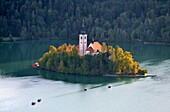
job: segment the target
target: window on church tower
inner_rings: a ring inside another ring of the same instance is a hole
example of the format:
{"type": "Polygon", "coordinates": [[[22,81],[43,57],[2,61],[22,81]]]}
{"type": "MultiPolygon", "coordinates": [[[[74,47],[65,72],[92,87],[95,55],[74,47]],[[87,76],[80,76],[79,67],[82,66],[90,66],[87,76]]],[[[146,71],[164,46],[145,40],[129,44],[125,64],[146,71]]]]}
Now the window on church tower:
{"type": "Polygon", "coordinates": [[[82,37],[81,38],[82,40],[82,37]]]}

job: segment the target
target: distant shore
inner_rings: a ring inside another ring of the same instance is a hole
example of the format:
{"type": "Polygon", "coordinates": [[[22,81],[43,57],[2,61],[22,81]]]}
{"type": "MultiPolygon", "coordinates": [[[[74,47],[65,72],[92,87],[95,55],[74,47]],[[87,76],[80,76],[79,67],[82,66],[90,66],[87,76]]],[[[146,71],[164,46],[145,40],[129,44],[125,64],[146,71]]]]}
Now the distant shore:
{"type": "MultiPolygon", "coordinates": [[[[39,38],[35,39],[22,39],[18,37],[14,37],[10,38],[11,37],[4,37],[6,38],[2,37],[0,38],[0,42],[15,42],[24,41],[37,40],[57,40],[60,38],[45,38],[37,39],[39,38]]],[[[146,44],[160,45],[170,45],[170,43],[160,42],[154,42],[140,41],[134,41],[131,43],[142,43],[148,45],[146,44]]],[[[107,42],[120,42],[118,41],[114,41],[104,40],[107,42]]],[[[128,42],[130,41],[126,42],[124,43],[130,43],[128,42]]],[[[67,39],[63,39],[61,40],[65,40],[67,39]]],[[[73,40],[75,39],[71,39],[69,40],[73,40]]]]}
{"type": "Polygon", "coordinates": [[[170,43],[158,42],[144,42],[144,44],[148,44],[161,45],[170,45],[170,43]]]}
{"type": "Polygon", "coordinates": [[[34,40],[32,41],[37,40],[58,40],[58,38],[49,38],[51,39],[47,38],[35,39],[22,39],[18,37],[11,37],[13,38],[8,37],[6,38],[0,38],[0,42],[14,42],[25,41],[29,41],[34,40]]]}

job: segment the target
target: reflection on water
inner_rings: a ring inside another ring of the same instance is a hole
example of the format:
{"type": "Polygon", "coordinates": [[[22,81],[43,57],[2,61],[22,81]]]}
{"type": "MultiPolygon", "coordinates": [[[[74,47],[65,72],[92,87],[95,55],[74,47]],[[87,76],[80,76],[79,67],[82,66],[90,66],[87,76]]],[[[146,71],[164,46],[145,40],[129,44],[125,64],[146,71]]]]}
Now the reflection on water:
{"type": "MultiPolygon", "coordinates": [[[[41,57],[45,52],[49,50],[49,46],[51,45],[58,46],[64,43],[69,43],[69,41],[63,40],[64,41],[59,40],[55,40],[47,41],[43,40],[45,41],[31,41],[8,43],[0,43],[0,73],[7,74],[5,75],[12,76],[28,76],[37,75],[37,73],[32,67],[32,63],[33,63],[41,57]]],[[[71,44],[75,43],[76,42],[72,41],[71,44]]]]}
{"type": "Polygon", "coordinates": [[[124,49],[124,50],[129,51],[131,52],[135,60],[140,61],[138,62],[142,62],[148,60],[161,60],[159,61],[163,60],[170,59],[170,46],[168,45],[157,45],[151,44],[153,45],[148,44],[134,43],[107,43],[113,46],[117,45],[117,44],[124,49]]]}
{"type": "MultiPolygon", "coordinates": [[[[12,76],[16,77],[27,76],[41,75],[45,78],[58,80],[62,80],[68,82],[74,82],[78,83],[81,82],[85,83],[89,82],[90,83],[111,82],[118,80],[107,78],[94,77],[95,80],[93,80],[87,76],[82,76],[78,78],[73,75],[52,73],[42,71],[38,73],[35,69],[33,69],[31,65],[37,60],[47,51],[48,51],[50,45],[58,46],[64,43],[76,44],[79,42],[75,41],[54,40],[50,40],[48,41],[28,41],[24,42],[8,43],[0,43],[0,73],[7,76],[12,76]]],[[[108,44],[113,46],[118,45],[124,49],[124,50],[132,52],[132,56],[133,55],[135,60],[143,63],[144,62],[148,60],[150,60],[150,61],[147,66],[157,65],[158,64],[162,62],[163,60],[170,59],[170,46],[166,45],[151,45],[147,44],[147,45],[136,43],[138,44],[132,43],[119,43],[109,42],[108,44]]],[[[148,71],[152,73],[151,69],[148,71]]]]}
{"type": "MultiPolygon", "coordinates": [[[[40,58],[45,52],[49,50],[49,46],[51,45],[58,46],[64,43],[70,43],[69,41],[63,40],[64,41],[60,40],[53,40],[49,41],[26,41],[10,43],[11,42],[7,43],[0,43],[0,54],[1,58],[0,59],[0,63],[17,62],[19,62],[29,60],[36,60],[40,58]]],[[[71,44],[75,43],[75,41],[71,41],[71,44]]]]}
{"type": "Polygon", "coordinates": [[[108,83],[117,82],[121,82],[126,81],[126,83],[129,83],[135,80],[132,78],[120,78],[112,77],[114,78],[109,77],[97,76],[91,76],[81,75],[67,74],[63,74],[49,71],[45,70],[38,70],[38,72],[43,78],[47,79],[56,80],[68,82],[75,83],[93,84],[106,83],[106,84],[108,83]]]}

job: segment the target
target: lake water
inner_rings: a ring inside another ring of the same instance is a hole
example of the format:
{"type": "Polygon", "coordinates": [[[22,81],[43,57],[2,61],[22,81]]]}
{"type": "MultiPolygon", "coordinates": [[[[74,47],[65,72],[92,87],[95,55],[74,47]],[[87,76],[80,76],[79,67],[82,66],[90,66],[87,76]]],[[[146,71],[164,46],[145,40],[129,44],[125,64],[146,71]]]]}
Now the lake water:
{"type": "MultiPolygon", "coordinates": [[[[170,46],[166,45],[145,45],[141,44],[107,43],[114,46],[117,44],[121,47],[126,50],[131,51],[135,59],[141,63],[141,67],[148,69],[149,73],[158,75],[154,78],[126,79],[110,79],[98,77],[93,77],[91,78],[83,76],[78,78],[76,77],[64,74],[58,74],[53,72],[39,71],[33,69],[31,65],[34,62],[42,56],[44,52],[48,51],[49,45],[53,45],[57,46],[69,41],[50,40],[52,41],[32,41],[12,43],[0,43],[0,112],[170,112],[170,46]],[[43,100],[32,107],[31,103],[32,101],[36,101],[39,97],[43,100]],[[110,90],[106,87],[111,84],[112,88],[110,90]],[[89,89],[87,91],[83,91],[84,87],[89,89]],[[49,80],[54,77],[55,75],[55,80],[49,80]]],[[[73,41],[71,44],[78,43],[73,41]]]]}

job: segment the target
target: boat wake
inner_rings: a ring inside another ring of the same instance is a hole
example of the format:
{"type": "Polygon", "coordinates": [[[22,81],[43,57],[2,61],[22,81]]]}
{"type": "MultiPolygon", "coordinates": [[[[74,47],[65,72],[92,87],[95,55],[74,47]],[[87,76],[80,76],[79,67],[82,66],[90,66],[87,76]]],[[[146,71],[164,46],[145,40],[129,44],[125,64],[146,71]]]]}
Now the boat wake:
{"type": "Polygon", "coordinates": [[[162,80],[160,81],[164,80],[164,82],[165,82],[169,81],[170,77],[170,59],[166,59],[168,60],[149,60],[145,62],[141,63],[141,67],[144,68],[148,69],[148,72],[152,74],[156,74],[158,76],[153,79],[157,81],[158,81],[162,80]]]}

